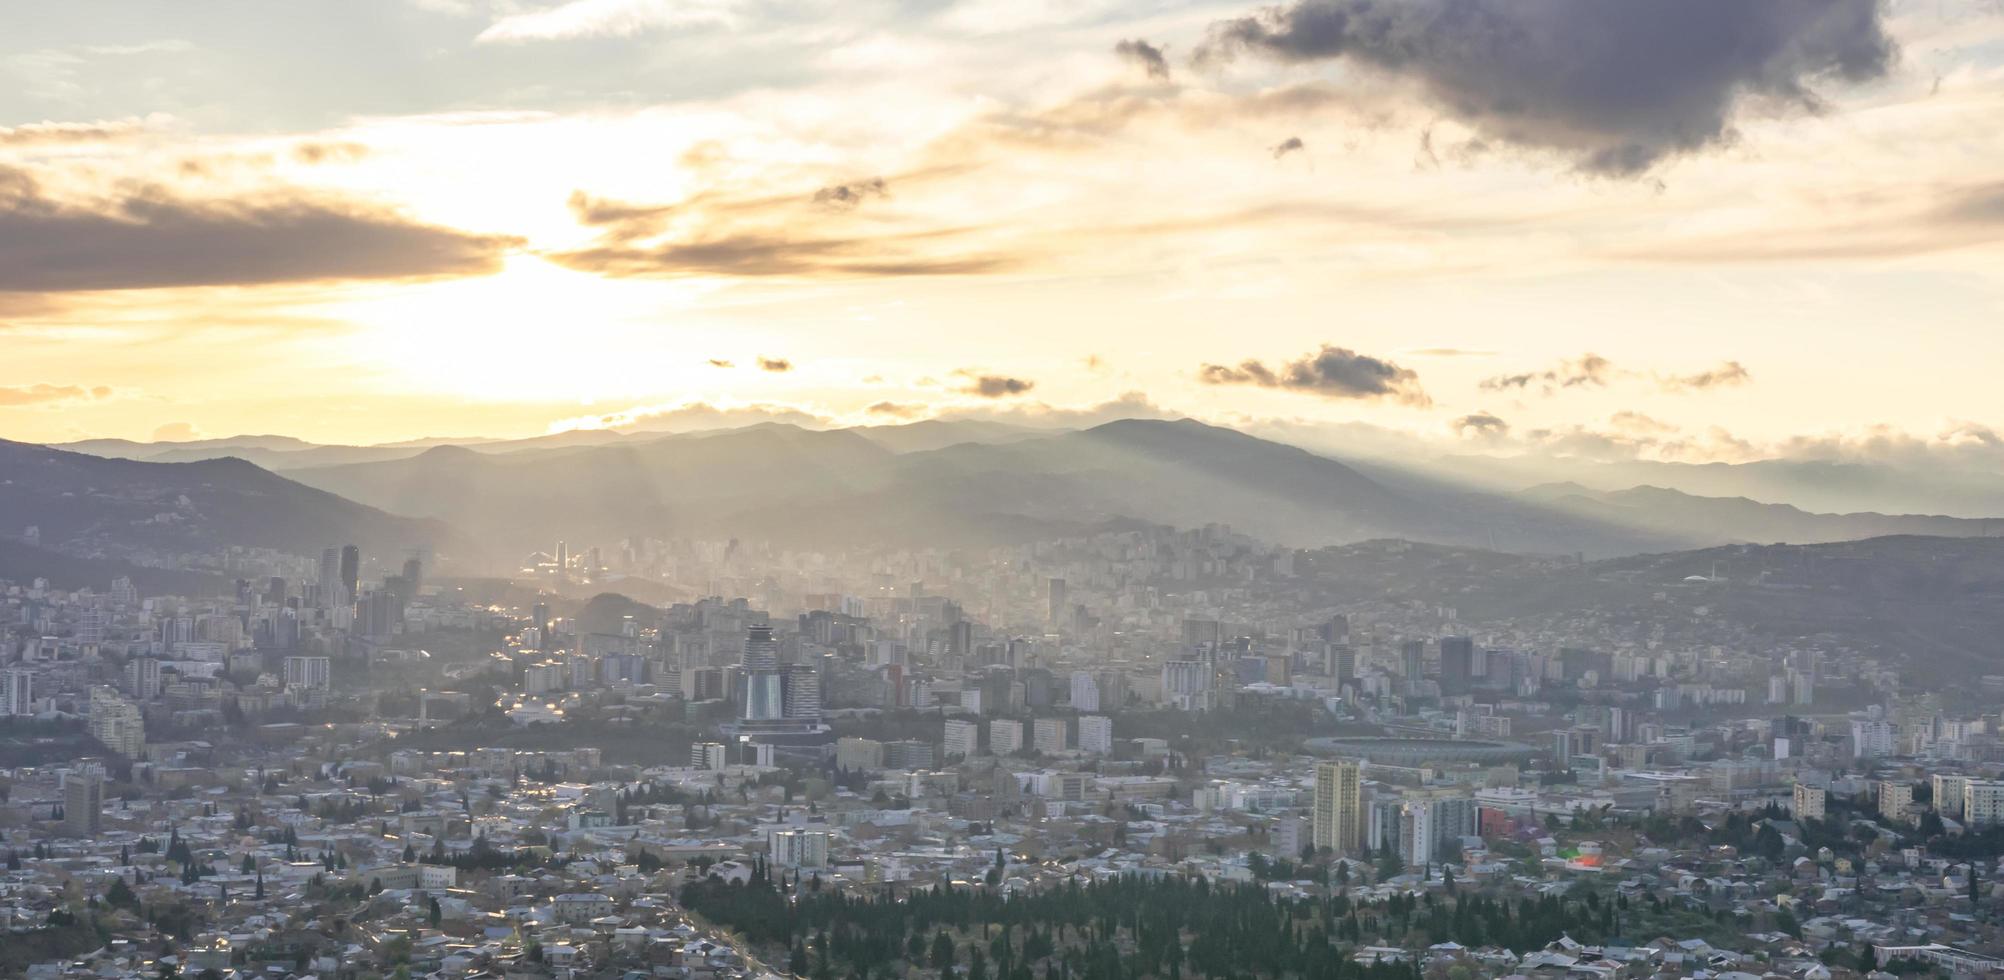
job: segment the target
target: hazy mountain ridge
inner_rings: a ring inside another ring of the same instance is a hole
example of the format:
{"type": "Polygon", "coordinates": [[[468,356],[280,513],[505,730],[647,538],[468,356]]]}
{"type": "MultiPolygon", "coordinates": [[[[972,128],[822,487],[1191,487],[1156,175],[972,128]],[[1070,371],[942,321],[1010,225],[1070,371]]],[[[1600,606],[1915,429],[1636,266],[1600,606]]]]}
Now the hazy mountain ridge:
{"type": "Polygon", "coordinates": [[[1569,483],[1530,488],[1519,495],[1570,512],[1626,526],[1688,535],[1694,538],[1755,543],[1822,543],[1899,535],[1920,535],[1944,537],[1984,537],[2004,532],[2004,520],[1925,515],[1862,513],[1829,514],[1808,512],[1791,505],[1759,502],[1745,497],[1705,497],[1663,487],[1641,486],[1615,491],[1599,491],[1569,483]]]}
{"type": "Polygon", "coordinates": [[[442,448],[408,460],[294,471],[291,475],[309,484],[400,513],[451,519],[521,549],[552,540],[647,534],[706,534],[772,538],[811,546],[1009,543],[1131,521],[1186,527],[1220,522],[1273,541],[1313,545],[1389,536],[1464,543],[1501,543],[1515,548],[1613,554],[1672,544],[1670,540],[1504,498],[1440,499],[1391,490],[1337,460],[1195,421],[1124,420],[1089,429],[893,453],[864,429],[816,431],[773,423],[570,450],[490,455],[455,449],[451,465],[437,465],[442,448]]]}
{"type": "Polygon", "coordinates": [[[173,554],[232,546],[267,547],[296,554],[312,554],[329,545],[353,543],[378,554],[392,554],[423,546],[449,556],[470,557],[474,548],[467,538],[443,523],[400,517],[284,478],[236,458],[177,464],[113,459],[0,440],[0,514],[6,514],[5,534],[20,535],[30,524],[38,528],[43,546],[77,557],[120,558],[145,553],[173,554]]]}
{"type": "MultiPolygon", "coordinates": [[[[1385,537],[1512,552],[1606,557],[1741,542],[1821,542],[1891,534],[1981,536],[2004,524],[1953,517],[1865,513],[1825,514],[1742,498],[1710,498],[1656,486],[1603,490],[1577,484],[1549,484],[1514,493],[1491,492],[1435,472],[1374,459],[1357,464],[1195,420],[1126,419],[1083,430],[1036,430],[998,423],[933,421],[846,429],[811,429],[775,422],[675,434],[586,431],[472,446],[358,447],[395,456],[286,470],[289,479],[392,514],[443,521],[504,558],[546,548],[558,538],[604,543],[635,535],[745,537],[809,547],[898,546],[986,546],[1081,534],[1111,526],[1225,524],[1266,540],[1307,548],[1385,537]]],[[[291,457],[349,451],[358,446],[262,449],[291,457]]],[[[284,436],[251,438],[265,446],[287,446],[284,436]]]]}

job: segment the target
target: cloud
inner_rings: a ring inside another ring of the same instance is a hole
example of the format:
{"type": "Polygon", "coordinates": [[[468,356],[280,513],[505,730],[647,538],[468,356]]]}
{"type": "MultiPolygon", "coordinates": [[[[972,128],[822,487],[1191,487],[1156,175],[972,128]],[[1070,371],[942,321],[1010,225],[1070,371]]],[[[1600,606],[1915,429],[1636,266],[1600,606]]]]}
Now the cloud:
{"type": "Polygon", "coordinates": [[[1274,159],[1279,159],[1290,153],[1305,150],[1305,143],[1297,136],[1292,136],[1268,149],[1274,159]]]}
{"type": "Polygon", "coordinates": [[[774,358],[760,357],[756,360],[761,370],[774,373],[783,373],[791,371],[793,367],[791,361],[783,358],[774,358]]]}
{"type": "Polygon", "coordinates": [[[907,419],[915,417],[923,412],[923,406],[911,404],[880,401],[868,406],[865,410],[867,414],[907,419]]]}
{"type": "Polygon", "coordinates": [[[1182,413],[1173,412],[1154,403],[1142,392],[1130,391],[1108,401],[1080,406],[1058,406],[1036,401],[1019,401],[957,406],[940,411],[936,417],[945,420],[972,420],[998,422],[1035,428],[1056,429],[1086,428],[1115,420],[1131,418],[1170,419],[1182,417],[1182,413]]]}
{"type": "Polygon", "coordinates": [[[360,161],[370,154],[369,146],[351,141],[307,141],[295,145],[292,150],[292,157],[300,163],[311,165],[327,163],[350,163],[360,161]]]}
{"type": "Polygon", "coordinates": [[[556,420],[550,424],[549,431],[558,432],[579,429],[610,429],[622,431],[657,432],[705,431],[774,422],[816,429],[829,428],[835,424],[835,419],[810,407],[772,403],[717,404],[700,401],[634,406],[618,411],[556,420]]]}
{"type": "Polygon", "coordinates": [[[1613,363],[1596,354],[1586,353],[1579,358],[1562,362],[1556,367],[1542,371],[1497,376],[1480,381],[1479,388],[1493,391],[1528,390],[1535,386],[1548,395],[1564,389],[1588,387],[1605,387],[1613,371],[1613,363]]]}
{"type": "Polygon", "coordinates": [[[1662,375],[1658,377],[1659,384],[1664,390],[1675,392],[1697,391],[1745,384],[1752,379],[1747,369],[1737,361],[1727,361],[1712,369],[1685,375],[1662,375]]]}
{"type": "Polygon", "coordinates": [[[887,184],[882,177],[834,185],[818,189],[813,196],[812,203],[834,211],[846,211],[855,209],[867,198],[888,196],[887,184]]]}
{"type": "Polygon", "coordinates": [[[734,363],[730,360],[724,359],[710,358],[707,362],[710,366],[718,368],[727,369],[734,367],[734,363]]]}
{"type": "Polygon", "coordinates": [[[1141,68],[1150,79],[1167,80],[1171,77],[1171,68],[1164,49],[1138,38],[1121,40],[1114,47],[1115,54],[1141,68]]]}
{"type": "Polygon", "coordinates": [[[1609,421],[1616,429],[1628,432],[1654,434],[1663,434],[1677,431],[1675,426],[1642,413],[1631,411],[1620,411],[1611,416],[1609,421]]]}
{"type": "Polygon", "coordinates": [[[15,407],[33,405],[44,405],[99,400],[111,397],[115,392],[108,386],[55,385],[44,383],[23,386],[0,386],[0,407],[15,407]]]}
{"type": "Polygon", "coordinates": [[[183,421],[163,424],[153,431],[151,440],[155,442],[182,442],[195,440],[203,437],[202,431],[191,423],[183,421]]]}
{"type": "Polygon", "coordinates": [[[28,171],[0,166],[0,291],[65,292],[166,287],[483,275],[499,270],[501,257],[519,241],[418,223],[391,211],[354,202],[279,191],[223,200],[187,198],[157,184],[125,187],[112,197],[64,201],[47,196],[28,171]]]}
{"type": "Polygon", "coordinates": [[[1450,347],[1431,347],[1410,350],[1406,352],[1415,356],[1438,357],[1485,357],[1494,356],[1497,352],[1493,350],[1455,348],[1450,347]]]}
{"type": "Polygon", "coordinates": [[[1506,435],[1511,428],[1506,420],[1487,412],[1477,412],[1462,416],[1451,423],[1451,427],[1457,434],[1465,437],[1490,438],[1506,435]]]}
{"type": "Polygon", "coordinates": [[[729,27],[736,22],[728,3],[699,0],[569,0],[553,7],[510,14],[499,19],[475,37],[476,43],[515,43],[632,36],[661,30],[729,27]]]}
{"type": "Polygon", "coordinates": [[[1035,381],[1002,375],[979,373],[963,369],[955,373],[969,380],[959,391],[990,399],[1005,398],[1027,393],[1035,387],[1035,381]]]}
{"type": "Polygon", "coordinates": [[[1207,363],[1199,369],[1199,381],[1214,385],[1248,385],[1297,391],[1335,399],[1371,399],[1386,398],[1413,405],[1430,405],[1414,371],[1385,360],[1325,344],[1318,351],[1274,367],[1250,358],[1235,367],[1207,363]]]}
{"type": "Polygon", "coordinates": [[[1495,140],[1564,156],[1585,172],[1613,175],[1638,175],[1670,156],[1716,147],[1734,139],[1734,121],[1747,105],[1812,112],[1823,107],[1815,87],[1828,78],[1857,83],[1883,77],[1895,59],[1895,44],[1886,31],[1883,0],[1298,0],[1213,24],[1196,61],[1214,65],[1245,53],[1289,64],[1340,60],[1413,85],[1432,107],[1495,140]]]}
{"type": "Polygon", "coordinates": [[[165,124],[171,117],[156,114],[151,116],[86,122],[62,122],[48,121],[11,127],[0,127],[0,148],[16,148],[71,144],[108,142],[127,138],[165,124]]]}
{"type": "MultiPolygon", "coordinates": [[[[676,278],[696,276],[835,278],[971,275],[1000,272],[1018,264],[1012,257],[969,253],[942,246],[962,234],[953,228],[890,234],[817,231],[814,211],[848,210],[828,205],[839,196],[831,195],[819,209],[803,209],[799,197],[771,195],[737,197],[703,192],[677,204],[649,205],[596,198],[576,190],[567,202],[581,224],[601,229],[601,235],[591,247],[543,254],[544,258],[567,268],[617,278],[676,278]]],[[[839,185],[852,203],[872,193],[852,185],[839,185]]],[[[824,213],[817,220],[834,220],[824,213]]]]}

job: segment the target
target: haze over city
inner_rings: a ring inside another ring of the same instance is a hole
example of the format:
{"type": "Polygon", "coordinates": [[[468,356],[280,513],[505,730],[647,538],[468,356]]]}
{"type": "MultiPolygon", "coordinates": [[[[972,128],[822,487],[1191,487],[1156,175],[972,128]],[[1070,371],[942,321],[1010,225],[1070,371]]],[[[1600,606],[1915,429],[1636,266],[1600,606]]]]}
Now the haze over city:
{"type": "Polygon", "coordinates": [[[2004,976],[2004,264],[2004,6],[1997,0],[543,0],[79,0],[0,12],[0,979],[143,980],[1879,980],[2004,976]]]}

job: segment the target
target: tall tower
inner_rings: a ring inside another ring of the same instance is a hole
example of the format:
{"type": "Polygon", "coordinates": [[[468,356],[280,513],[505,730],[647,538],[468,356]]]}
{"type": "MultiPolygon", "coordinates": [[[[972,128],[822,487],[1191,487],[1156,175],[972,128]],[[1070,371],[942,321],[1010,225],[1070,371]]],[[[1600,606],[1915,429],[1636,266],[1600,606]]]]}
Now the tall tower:
{"type": "Polygon", "coordinates": [[[1475,654],[1473,640],[1468,637],[1443,637],[1439,642],[1441,667],[1440,686],[1442,695],[1468,694],[1472,687],[1475,674],[1475,654]]]}
{"type": "Polygon", "coordinates": [[[1360,851],[1363,838],[1363,819],[1361,789],[1361,765],[1352,759],[1318,764],[1315,777],[1312,841],[1317,848],[1329,847],[1339,855],[1353,855],[1360,851]]]}
{"type": "Polygon", "coordinates": [[[358,593],[360,562],[359,548],[353,544],[342,547],[340,555],[340,579],[346,591],[345,596],[350,602],[358,593]]]}
{"type": "Polygon", "coordinates": [[[745,673],[746,699],[743,719],[749,721],[771,721],[786,718],[783,675],[778,660],[778,645],[769,626],[757,625],[749,627],[741,664],[745,673]]]}
{"type": "Polygon", "coordinates": [[[69,835],[82,838],[94,838],[102,832],[103,776],[101,768],[85,762],[63,776],[64,828],[69,835]]]}

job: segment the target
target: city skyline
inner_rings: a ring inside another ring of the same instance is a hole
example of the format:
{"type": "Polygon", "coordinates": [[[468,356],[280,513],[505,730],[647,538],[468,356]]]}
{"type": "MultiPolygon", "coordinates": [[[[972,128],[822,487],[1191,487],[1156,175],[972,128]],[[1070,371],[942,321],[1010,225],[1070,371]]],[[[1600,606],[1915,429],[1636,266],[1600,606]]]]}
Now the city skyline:
{"type": "Polygon", "coordinates": [[[0,438],[40,442],[278,432],[327,443],[500,436],[683,419],[803,420],[822,426],[965,416],[1057,425],[1140,414],[1331,433],[1362,428],[1452,451],[1531,451],[1700,460],[1991,448],[2004,409],[1986,382],[2000,304],[1996,110],[2004,94],[2004,12],[1977,2],[1732,5],[1635,4],[1633,17],[1544,23],[1572,6],[1428,2],[1387,30],[1416,32],[1451,5],[1557,44],[1565,75],[1476,43],[1401,60],[1356,39],[1312,37],[1312,13],[1370,6],[1331,0],[1259,15],[1256,5],[769,5],[590,0],[546,4],[386,0],[327,12],[130,5],[114,18],[51,11],[0,46],[0,237],[9,274],[0,284],[0,438]],[[1701,52],[1743,37],[1733,55],[1649,63],[1652,36],[1701,52]],[[1503,105],[1516,90],[1549,96],[1531,109],[1503,105]]]}

